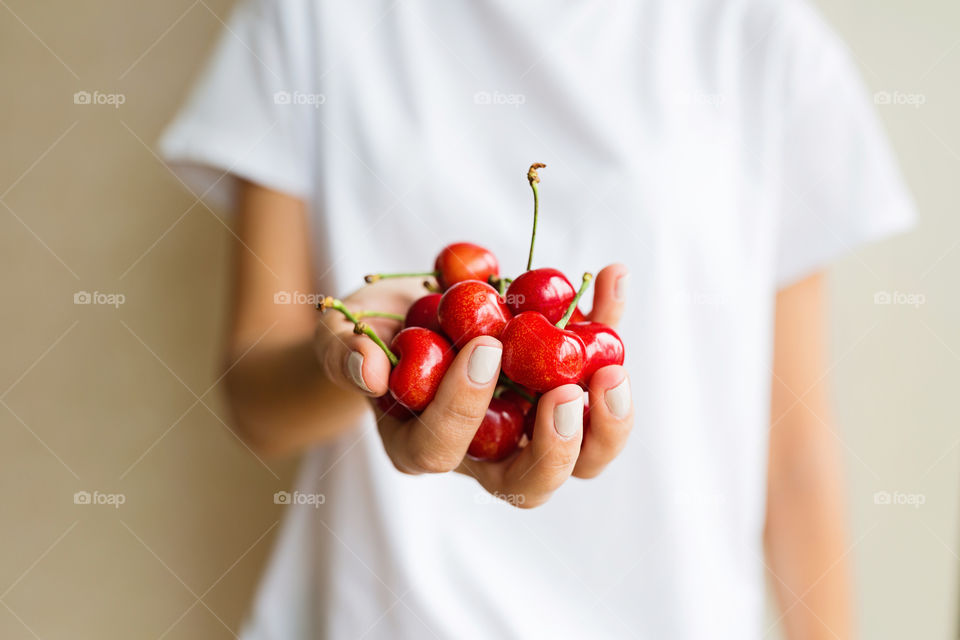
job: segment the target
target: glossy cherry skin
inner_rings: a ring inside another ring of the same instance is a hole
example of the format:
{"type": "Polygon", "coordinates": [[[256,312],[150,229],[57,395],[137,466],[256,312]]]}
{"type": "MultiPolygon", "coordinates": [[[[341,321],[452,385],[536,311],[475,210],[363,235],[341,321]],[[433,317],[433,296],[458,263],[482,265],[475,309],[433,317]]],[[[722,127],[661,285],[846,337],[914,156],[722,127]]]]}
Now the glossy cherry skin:
{"type": "Polygon", "coordinates": [[[473,459],[485,461],[498,461],[507,457],[517,449],[520,439],[524,432],[524,413],[521,407],[508,399],[501,397],[491,399],[483,419],[474,437],[469,446],[467,453],[473,459]]]}
{"type": "Polygon", "coordinates": [[[562,385],[579,382],[586,360],[586,348],[582,339],[573,332],[558,328],[539,312],[527,311],[516,316],[507,323],[500,337],[503,347],[501,371],[510,379],[536,392],[545,392],[562,385]]]}
{"type": "Polygon", "coordinates": [[[437,312],[439,304],[442,294],[436,293],[430,293],[416,300],[407,311],[404,322],[404,327],[423,327],[438,333],[442,332],[438,321],[437,312]]]}
{"type": "Polygon", "coordinates": [[[610,327],[604,324],[595,322],[572,322],[567,325],[566,329],[578,335],[584,342],[586,349],[586,361],[581,380],[584,384],[588,384],[591,377],[599,368],[610,365],[622,365],[625,357],[625,349],[622,341],[616,332],[610,327]]]}
{"type": "Polygon", "coordinates": [[[498,275],[499,271],[498,261],[492,252],[485,248],[471,243],[461,242],[448,245],[441,251],[435,261],[435,269],[439,286],[444,290],[460,282],[470,280],[478,280],[486,283],[491,276],[498,275]]]}
{"type": "Polygon", "coordinates": [[[459,349],[476,336],[489,335],[498,338],[511,316],[508,308],[502,301],[497,291],[487,283],[473,280],[461,282],[453,286],[444,293],[439,303],[438,310],[439,323],[444,332],[459,349]]]}
{"type": "Polygon", "coordinates": [[[576,295],[576,290],[563,273],[553,268],[542,268],[528,271],[518,276],[509,286],[506,292],[505,301],[513,314],[518,315],[525,311],[537,311],[544,315],[552,325],[559,321],[576,295]]]}
{"type": "Polygon", "coordinates": [[[420,327],[410,327],[399,332],[391,342],[390,349],[397,355],[399,362],[393,368],[389,376],[388,387],[393,397],[404,406],[412,411],[421,412],[433,399],[445,373],[454,359],[455,352],[450,343],[442,336],[428,329],[420,327]]]}

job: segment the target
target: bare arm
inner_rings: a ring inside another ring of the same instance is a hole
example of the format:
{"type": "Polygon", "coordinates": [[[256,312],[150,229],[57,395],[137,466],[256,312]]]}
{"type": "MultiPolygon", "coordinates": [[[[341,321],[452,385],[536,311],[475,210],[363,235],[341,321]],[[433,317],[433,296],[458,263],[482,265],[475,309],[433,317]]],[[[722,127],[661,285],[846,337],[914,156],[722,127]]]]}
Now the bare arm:
{"type": "Polygon", "coordinates": [[[852,638],[851,586],[843,495],[845,486],[841,475],[836,437],[832,434],[827,398],[824,317],[824,278],[818,274],[781,291],[777,297],[771,415],[767,510],[765,538],[769,566],[781,613],[781,622],[789,639],[852,638]]]}
{"type": "Polygon", "coordinates": [[[366,400],[360,393],[345,391],[334,383],[319,362],[315,350],[318,315],[308,304],[275,304],[274,295],[279,291],[314,293],[307,221],[304,203],[295,198],[249,183],[240,186],[235,231],[239,239],[234,242],[232,260],[231,304],[225,352],[227,398],[232,411],[234,429],[255,449],[267,455],[278,455],[295,451],[310,443],[322,442],[336,436],[366,409],[366,400]]]}

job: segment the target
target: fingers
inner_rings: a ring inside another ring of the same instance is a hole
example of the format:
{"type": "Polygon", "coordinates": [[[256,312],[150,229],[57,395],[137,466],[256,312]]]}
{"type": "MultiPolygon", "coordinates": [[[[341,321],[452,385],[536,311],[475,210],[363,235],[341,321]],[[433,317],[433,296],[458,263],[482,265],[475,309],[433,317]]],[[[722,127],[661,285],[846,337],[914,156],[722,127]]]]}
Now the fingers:
{"type": "Polygon", "coordinates": [[[317,326],[315,344],[318,358],[328,378],[341,388],[350,391],[358,391],[370,396],[379,396],[387,392],[387,386],[391,367],[387,357],[380,347],[367,337],[355,335],[351,330],[336,330],[323,321],[317,326]]]}
{"type": "MultiPolygon", "coordinates": [[[[345,390],[361,392],[370,396],[381,396],[386,393],[390,369],[389,361],[380,348],[368,338],[355,335],[352,330],[352,324],[335,311],[328,311],[321,318],[315,334],[315,352],[328,377],[345,390]]],[[[404,314],[412,302],[424,293],[422,285],[418,282],[399,279],[379,282],[363,287],[343,300],[352,311],[371,310],[404,314]]],[[[402,327],[402,323],[393,319],[369,317],[364,319],[388,345],[402,327]]]]}
{"type": "Polygon", "coordinates": [[[542,396],[538,403],[536,420],[532,441],[514,457],[499,463],[479,463],[465,460],[461,470],[465,473],[475,476],[485,489],[519,507],[530,508],[544,503],[571,475],[579,454],[582,435],[583,403],[583,391],[578,385],[565,385],[550,391],[542,396]]]}
{"type": "Polygon", "coordinates": [[[590,381],[590,426],[585,434],[581,451],[572,475],[581,478],[591,478],[597,475],[622,451],[633,425],[633,417],[634,413],[629,378],[623,366],[612,365],[596,370],[590,381]]]}
{"type": "Polygon", "coordinates": [[[500,368],[502,346],[498,340],[489,336],[481,336],[469,342],[459,353],[446,373],[434,399],[418,418],[402,423],[380,421],[380,432],[388,455],[399,470],[409,473],[440,473],[454,470],[461,462],[483,418],[494,391],[500,368]]]}
{"type": "Polygon", "coordinates": [[[619,321],[622,314],[629,286],[630,275],[625,265],[619,264],[612,264],[601,270],[595,279],[593,308],[588,317],[591,321],[600,322],[615,327],[619,321]]]}

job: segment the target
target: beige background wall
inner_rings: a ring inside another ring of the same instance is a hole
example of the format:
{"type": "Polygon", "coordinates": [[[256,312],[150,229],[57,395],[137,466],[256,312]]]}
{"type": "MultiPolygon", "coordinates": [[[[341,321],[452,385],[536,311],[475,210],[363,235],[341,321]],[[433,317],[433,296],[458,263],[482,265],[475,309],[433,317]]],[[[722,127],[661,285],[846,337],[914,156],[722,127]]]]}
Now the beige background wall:
{"type": "MultiPolygon", "coordinates": [[[[258,462],[226,429],[217,388],[217,343],[222,316],[228,231],[223,222],[183,191],[150,150],[157,133],[176,106],[232,3],[228,0],[171,0],[151,3],[0,0],[0,150],[0,250],[5,259],[0,325],[4,337],[0,376],[0,638],[208,638],[231,637],[239,625],[282,514],[271,495],[290,483],[294,464],[258,462]],[[124,94],[122,106],[74,105],[73,93],[81,90],[124,94]],[[75,505],[75,491],[123,494],[124,505],[75,505]],[[73,304],[79,291],[124,295],[120,307],[73,304]]],[[[841,446],[847,454],[861,626],[867,638],[948,638],[953,633],[957,600],[959,423],[955,398],[960,379],[960,305],[955,290],[960,266],[958,76],[960,69],[960,6],[951,1],[823,2],[824,11],[849,41],[872,90],[921,95],[922,106],[879,105],[920,206],[922,223],[917,233],[848,258],[834,270],[834,376],[841,446]],[[874,504],[877,490],[922,496],[922,507],[874,504]],[[878,291],[923,295],[922,306],[873,304],[878,291]]]]}

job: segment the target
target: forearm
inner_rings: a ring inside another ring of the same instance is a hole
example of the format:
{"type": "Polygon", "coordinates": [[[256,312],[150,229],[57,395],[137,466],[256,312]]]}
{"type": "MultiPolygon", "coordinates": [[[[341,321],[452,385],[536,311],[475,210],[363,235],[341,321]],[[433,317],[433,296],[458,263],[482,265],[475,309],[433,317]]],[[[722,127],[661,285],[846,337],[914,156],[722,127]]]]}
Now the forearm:
{"type": "MultiPolygon", "coordinates": [[[[841,476],[831,435],[821,432],[817,437],[794,439],[795,452],[790,459],[780,462],[769,482],[768,508],[765,538],[771,579],[780,607],[782,625],[789,640],[825,638],[852,638],[851,583],[841,476]]],[[[818,430],[825,431],[827,426],[817,425],[818,430]]]]}
{"type": "Polygon", "coordinates": [[[830,414],[825,372],[830,371],[825,360],[824,285],[822,275],[814,275],[780,292],[777,297],[771,412],[767,513],[765,537],[771,580],[780,604],[782,625],[789,640],[852,638],[851,588],[844,505],[844,484],[840,468],[838,441],[830,426],[830,414]]]}
{"type": "Polygon", "coordinates": [[[358,392],[344,390],[332,382],[317,359],[312,338],[308,336],[282,344],[257,345],[247,351],[229,356],[228,371],[225,377],[227,396],[233,417],[233,429],[256,451],[271,456],[292,453],[311,445],[330,441],[348,428],[370,407],[366,398],[358,392]]]}

